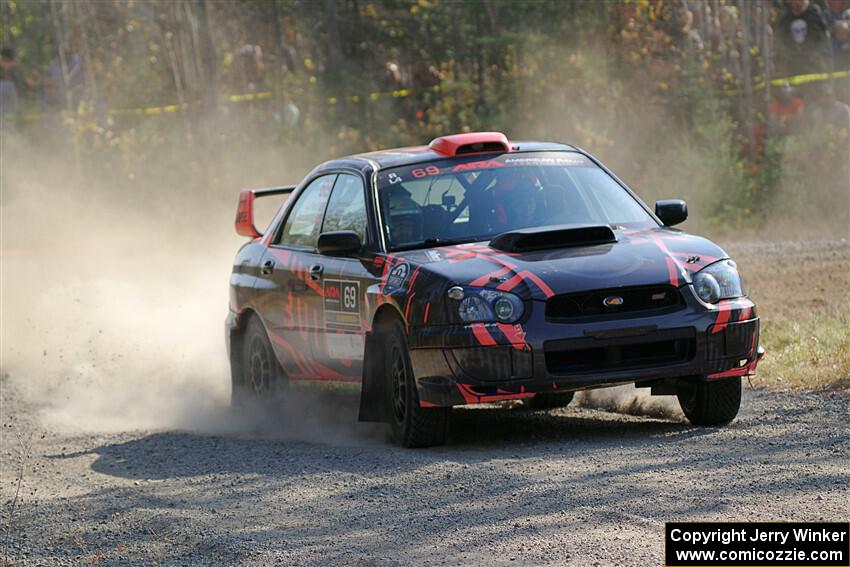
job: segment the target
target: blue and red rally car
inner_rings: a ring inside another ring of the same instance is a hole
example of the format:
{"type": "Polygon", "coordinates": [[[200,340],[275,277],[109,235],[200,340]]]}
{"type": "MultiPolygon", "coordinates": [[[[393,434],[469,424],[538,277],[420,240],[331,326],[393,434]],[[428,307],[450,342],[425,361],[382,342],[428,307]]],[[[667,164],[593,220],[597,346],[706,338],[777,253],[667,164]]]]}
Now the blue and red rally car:
{"type": "Polygon", "coordinates": [[[509,141],[503,134],[482,132],[439,137],[426,146],[379,151],[329,161],[315,168],[298,186],[241,191],[236,220],[236,232],[251,239],[236,254],[230,285],[230,311],[226,326],[234,403],[275,398],[292,381],[334,381],[360,384],[360,420],[390,422],[397,442],[410,447],[442,444],[447,437],[451,406],[519,399],[539,408],[567,405],[575,391],[628,383],[650,388],[652,394],[677,395],[686,416],[694,425],[711,426],[729,423],[740,409],[741,377],[754,373],[762,353],[755,305],[746,295],[735,263],[714,243],[670,227],[687,219],[687,205],[681,200],[658,201],[652,211],[627,186],[588,153],[564,144],[509,141]],[[257,197],[289,194],[264,234],[254,226],[253,204],[257,197]]]}

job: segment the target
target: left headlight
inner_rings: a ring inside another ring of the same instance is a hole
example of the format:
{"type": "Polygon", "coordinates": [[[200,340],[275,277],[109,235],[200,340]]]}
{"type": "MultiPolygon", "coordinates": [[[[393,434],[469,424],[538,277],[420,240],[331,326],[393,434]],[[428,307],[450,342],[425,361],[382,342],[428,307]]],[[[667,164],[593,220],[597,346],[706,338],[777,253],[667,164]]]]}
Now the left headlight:
{"type": "Polygon", "coordinates": [[[514,294],[483,288],[462,287],[457,286],[450,289],[448,294],[451,299],[457,301],[457,312],[460,319],[465,322],[488,322],[513,323],[519,320],[524,314],[524,305],[522,300],[514,294]]]}
{"type": "Polygon", "coordinates": [[[745,295],[741,279],[734,261],[730,260],[722,260],[706,267],[696,274],[693,279],[694,288],[699,298],[706,303],[713,304],[723,299],[731,299],[745,295]]]}

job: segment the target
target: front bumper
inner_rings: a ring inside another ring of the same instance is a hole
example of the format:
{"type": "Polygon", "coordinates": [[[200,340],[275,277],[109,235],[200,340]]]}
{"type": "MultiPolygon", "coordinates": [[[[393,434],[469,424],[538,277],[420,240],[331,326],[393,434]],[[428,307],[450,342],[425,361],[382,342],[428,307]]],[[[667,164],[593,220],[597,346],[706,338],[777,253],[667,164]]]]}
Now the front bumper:
{"type": "Polygon", "coordinates": [[[747,298],[724,301],[710,310],[697,299],[690,285],[681,289],[686,305],[678,311],[657,316],[566,324],[546,321],[542,302],[533,306],[528,320],[516,325],[482,324],[411,328],[409,342],[420,401],[424,407],[460,405],[531,397],[539,392],[571,391],[620,384],[686,377],[709,380],[753,374],[762,354],[758,343],[759,323],[754,304],[747,298]]]}

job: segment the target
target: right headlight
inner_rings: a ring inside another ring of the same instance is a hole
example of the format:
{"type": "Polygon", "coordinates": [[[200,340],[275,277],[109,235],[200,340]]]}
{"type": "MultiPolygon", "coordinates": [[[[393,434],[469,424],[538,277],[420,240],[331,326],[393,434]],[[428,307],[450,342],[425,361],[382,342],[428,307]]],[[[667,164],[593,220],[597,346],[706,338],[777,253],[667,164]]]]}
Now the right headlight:
{"type": "Polygon", "coordinates": [[[721,300],[736,298],[745,295],[741,279],[734,261],[730,260],[721,260],[704,268],[693,277],[693,285],[696,293],[701,300],[709,304],[714,304],[721,300]]]}
{"type": "Polygon", "coordinates": [[[522,300],[514,294],[485,288],[465,287],[455,286],[448,291],[449,298],[457,301],[457,312],[460,319],[465,322],[490,322],[513,323],[519,320],[524,314],[524,305],[522,300]]]}

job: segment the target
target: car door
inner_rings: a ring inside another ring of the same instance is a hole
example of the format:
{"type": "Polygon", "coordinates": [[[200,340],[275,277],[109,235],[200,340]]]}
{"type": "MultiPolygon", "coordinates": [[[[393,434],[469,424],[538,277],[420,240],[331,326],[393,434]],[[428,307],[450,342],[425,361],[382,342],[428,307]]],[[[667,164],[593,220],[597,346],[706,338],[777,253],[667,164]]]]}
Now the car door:
{"type": "Polygon", "coordinates": [[[299,193],[260,261],[260,272],[257,282],[258,295],[256,305],[266,325],[276,355],[288,377],[295,380],[328,379],[336,376],[315,361],[314,352],[319,350],[320,330],[323,325],[323,298],[321,258],[317,252],[316,247],[326,206],[337,175],[329,174],[316,177],[299,193]]]}
{"type": "Polygon", "coordinates": [[[366,303],[366,289],[379,279],[367,270],[373,259],[368,252],[375,240],[369,235],[364,180],[359,174],[341,173],[336,180],[325,215],[321,232],[348,230],[356,232],[364,245],[364,253],[356,257],[346,258],[323,256],[324,320],[322,339],[318,342],[319,350],[315,354],[324,366],[338,373],[341,379],[358,380],[362,375],[365,335],[368,324],[367,318],[369,311],[366,303]]]}

